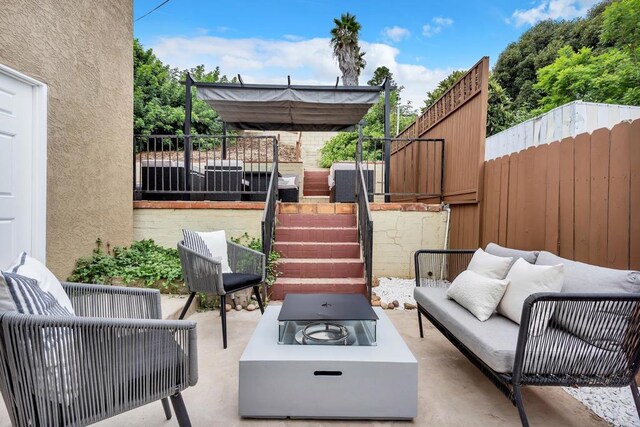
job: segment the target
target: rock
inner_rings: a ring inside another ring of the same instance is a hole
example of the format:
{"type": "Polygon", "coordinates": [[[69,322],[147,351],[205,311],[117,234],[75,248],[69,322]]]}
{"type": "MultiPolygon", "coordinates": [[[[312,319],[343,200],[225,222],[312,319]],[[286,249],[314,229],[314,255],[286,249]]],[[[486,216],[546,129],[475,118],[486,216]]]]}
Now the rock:
{"type": "Polygon", "coordinates": [[[416,309],[416,305],[406,302],[404,304],[404,308],[407,310],[411,310],[416,309]]]}
{"type": "Polygon", "coordinates": [[[253,304],[248,304],[246,308],[247,311],[254,311],[256,308],[257,307],[253,304]]]}
{"type": "Polygon", "coordinates": [[[395,304],[393,302],[389,302],[391,303],[388,303],[388,307],[387,308],[391,310],[395,308],[395,304]]]}
{"type": "Polygon", "coordinates": [[[241,311],[242,309],[242,305],[238,304],[238,306],[237,304],[235,308],[236,310],[237,311],[241,311]]]}
{"type": "Polygon", "coordinates": [[[379,296],[375,294],[373,294],[372,297],[372,301],[379,301],[381,300],[380,296],[379,296]]]}
{"type": "Polygon", "coordinates": [[[400,303],[397,301],[399,300],[395,300],[393,301],[394,307],[400,307],[400,303]]]}
{"type": "Polygon", "coordinates": [[[379,286],[379,279],[376,277],[375,276],[372,280],[372,287],[376,287],[379,286]]]}
{"type": "Polygon", "coordinates": [[[384,302],[381,302],[380,304],[381,308],[386,309],[388,308],[388,304],[384,302]]]}
{"type": "Polygon", "coordinates": [[[225,311],[227,312],[231,311],[232,307],[230,304],[225,304],[225,311]]]}
{"type": "Polygon", "coordinates": [[[381,301],[379,300],[373,300],[372,302],[372,306],[381,306],[381,301]]]}

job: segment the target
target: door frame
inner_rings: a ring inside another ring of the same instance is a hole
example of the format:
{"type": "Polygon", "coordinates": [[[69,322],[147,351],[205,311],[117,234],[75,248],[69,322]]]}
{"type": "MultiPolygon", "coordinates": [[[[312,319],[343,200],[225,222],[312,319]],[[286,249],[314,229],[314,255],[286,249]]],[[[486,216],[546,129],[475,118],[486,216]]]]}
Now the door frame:
{"type": "Polygon", "coordinates": [[[0,63],[0,73],[32,87],[32,146],[33,160],[31,173],[33,178],[31,192],[31,205],[32,213],[31,256],[45,263],[46,259],[46,234],[47,204],[47,136],[48,86],[44,83],[30,77],[0,63]]]}

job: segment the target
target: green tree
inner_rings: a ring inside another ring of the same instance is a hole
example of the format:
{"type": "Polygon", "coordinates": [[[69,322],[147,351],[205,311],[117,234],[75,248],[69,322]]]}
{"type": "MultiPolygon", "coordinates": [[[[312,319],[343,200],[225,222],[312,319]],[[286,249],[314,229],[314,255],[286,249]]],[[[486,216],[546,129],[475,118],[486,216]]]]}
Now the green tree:
{"type": "MultiPolygon", "coordinates": [[[[182,134],[185,117],[184,105],[185,89],[182,83],[188,71],[196,81],[215,82],[228,82],[226,76],[222,75],[218,66],[212,71],[206,71],[204,64],[191,69],[181,71],[163,64],[155,55],[151,49],[145,50],[138,40],[134,39],[133,49],[134,63],[134,115],[133,126],[135,134],[182,134]]],[[[221,134],[222,125],[216,112],[203,101],[196,99],[195,88],[192,93],[192,132],[203,134],[221,134]]]]}
{"type": "Polygon", "coordinates": [[[497,81],[504,89],[517,110],[529,111],[536,108],[542,95],[534,87],[537,77],[537,70],[550,64],[556,59],[559,49],[567,44],[576,50],[585,47],[589,47],[597,51],[603,50],[611,46],[611,43],[602,41],[599,36],[602,28],[603,18],[603,13],[612,1],[608,0],[595,5],[589,12],[585,18],[580,18],[570,21],[558,21],[548,20],[540,22],[522,34],[518,40],[509,44],[499,56],[493,70],[497,81]]]}
{"type": "Polygon", "coordinates": [[[348,13],[341,15],[340,19],[334,18],[334,27],[331,31],[331,39],[330,43],[333,50],[333,56],[337,59],[338,65],[342,73],[343,83],[346,86],[357,86],[361,70],[365,68],[366,62],[364,59],[365,52],[362,52],[359,45],[359,33],[361,26],[356,20],[356,16],[348,13]]]}
{"type": "Polygon", "coordinates": [[[375,69],[372,77],[367,83],[368,85],[373,86],[381,86],[385,81],[389,78],[391,86],[397,86],[397,85],[393,78],[393,75],[389,69],[385,66],[380,66],[375,69]]]}
{"type": "Polygon", "coordinates": [[[621,49],[628,49],[632,54],[636,53],[640,45],[640,0],[620,0],[614,2],[604,10],[601,37],[602,42],[608,42],[621,49]]]}
{"type": "Polygon", "coordinates": [[[538,71],[538,82],[533,86],[543,94],[536,114],[543,113],[566,103],[576,100],[607,103],[635,105],[640,105],[640,75],[636,62],[629,51],[615,48],[610,49],[599,55],[594,53],[592,49],[585,47],[576,52],[568,45],[559,50],[557,59],[551,64],[538,71]]]}

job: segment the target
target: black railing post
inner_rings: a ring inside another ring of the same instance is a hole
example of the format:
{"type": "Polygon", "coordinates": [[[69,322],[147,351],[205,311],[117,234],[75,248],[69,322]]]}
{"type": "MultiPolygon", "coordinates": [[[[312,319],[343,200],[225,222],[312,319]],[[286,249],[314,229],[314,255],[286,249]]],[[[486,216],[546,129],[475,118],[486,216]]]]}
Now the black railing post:
{"type": "Polygon", "coordinates": [[[384,146],[384,165],[385,169],[384,174],[384,183],[385,203],[390,203],[390,97],[391,85],[389,79],[387,78],[384,83],[384,139],[385,137],[384,146]]]}
{"type": "MultiPolygon", "coordinates": [[[[191,91],[193,80],[188,72],[185,79],[185,110],[184,133],[184,156],[185,178],[185,183],[186,191],[191,191],[191,171],[192,167],[191,163],[192,151],[191,130],[192,106],[192,95],[191,91]]],[[[178,139],[176,145],[176,150],[178,150],[178,139]]]]}
{"type": "Polygon", "coordinates": [[[222,142],[222,159],[225,160],[227,159],[227,127],[226,122],[223,122],[222,129],[222,135],[223,133],[222,142]]]}
{"type": "Polygon", "coordinates": [[[443,138],[441,141],[441,167],[440,174],[441,172],[440,199],[441,204],[444,200],[444,183],[445,171],[444,173],[445,165],[445,141],[443,138]]]}

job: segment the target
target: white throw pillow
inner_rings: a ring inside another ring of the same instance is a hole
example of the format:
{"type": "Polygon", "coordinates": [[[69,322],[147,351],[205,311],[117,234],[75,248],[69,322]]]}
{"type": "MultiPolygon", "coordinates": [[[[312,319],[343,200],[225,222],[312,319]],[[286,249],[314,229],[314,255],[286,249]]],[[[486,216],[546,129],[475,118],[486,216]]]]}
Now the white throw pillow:
{"type": "Polygon", "coordinates": [[[203,240],[214,259],[220,259],[222,268],[222,273],[232,273],[232,269],[230,267],[228,259],[226,234],[224,230],[217,230],[219,231],[203,232],[196,232],[203,240]]]}
{"type": "Polygon", "coordinates": [[[508,278],[502,280],[487,277],[470,270],[466,270],[459,274],[447,290],[447,297],[454,300],[473,314],[479,321],[486,321],[494,312],[504,294],[509,282],[508,278]]]}
{"type": "MultiPolygon", "coordinates": [[[[533,265],[521,258],[514,263],[505,279],[511,280],[497,309],[498,313],[520,324],[523,306],[524,302],[528,296],[535,293],[548,292],[560,292],[563,284],[564,276],[564,266],[560,264],[552,266],[533,265]]],[[[553,309],[550,304],[545,313],[541,318],[542,320],[536,327],[536,334],[543,333],[553,312],[553,309]]]]}
{"type": "Polygon", "coordinates": [[[41,290],[52,295],[60,305],[68,310],[72,316],[76,314],[68,296],[62,287],[61,283],[47,267],[39,261],[23,252],[19,256],[15,262],[9,267],[8,272],[31,278],[36,280],[41,290]]]}
{"type": "Polygon", "coordinates": [[[490,278],[500,279],[504,279],[511,265],[513,259],[510,257],[502,257],[490,254],[479,248],[474,254],[467,268],[467,269],[490,278]]]}

